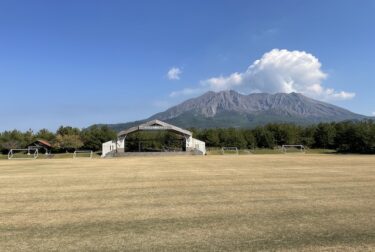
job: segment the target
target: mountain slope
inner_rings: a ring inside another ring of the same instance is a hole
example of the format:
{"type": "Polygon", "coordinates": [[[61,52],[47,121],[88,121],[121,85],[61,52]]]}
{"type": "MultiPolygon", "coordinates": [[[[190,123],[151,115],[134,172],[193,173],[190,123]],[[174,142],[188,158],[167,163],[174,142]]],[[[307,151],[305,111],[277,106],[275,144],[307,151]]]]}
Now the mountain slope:
{"type": "Polygon", "coordinates": [[[163,112],[156,114],[145,120],[124,124],[110,125],[116,129],[122,129],[148,120],[157,119],[171,123],[185,128],[192,127],[202,128],[219,127],[252,127],[274,122],[283,123],[311,124],[315,123],[324,122],[350,120],[360,120],[366,118],[365,116],[353,113],[348,110],[323,102],[309,98],[301,94],[295,93],[286,94],[282,93],[273,94],[259,93],[245,95],[232,91],[224,91],[215,93],[210,91],[196,98],[190,99],[178,105],[172,107],[163,112]]]}
{"type": "Polygon", "coordinates": [[[199,127],[246,127],[259,125],[271,122],[292,122],[300,124],[308,124],[320,122],[351,120],[359,120],[365,118],[365,116],[353,113],[345,109],[326,103],[309,98],[301,94],[293,93],[288,94],[282,93],[274,94],[258,93],[246,95],[240,94],[234,91],[223,91],[218,93],[212,92],[208,92],[199,97],[188,100],[163,112],[153,115],[150,119],[158,119],[176,123],[178,124],[182,123],[193,126],[198,123],[199,127]]]}

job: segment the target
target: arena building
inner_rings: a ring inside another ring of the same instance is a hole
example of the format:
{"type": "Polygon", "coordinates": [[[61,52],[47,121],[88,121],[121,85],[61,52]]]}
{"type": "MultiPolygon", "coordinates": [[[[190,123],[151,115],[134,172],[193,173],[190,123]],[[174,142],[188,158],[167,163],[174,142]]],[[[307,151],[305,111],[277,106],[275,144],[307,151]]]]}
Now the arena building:
{"type": "Polygon", "coordinates": [[[185,155],[189,154],[196,155],[205,155],[206,153],[205,142],[199,140],[192,137],[192,132],[158,120],[154,120],[129,128],[118,133],[117,139],[106,142],[102,144],[102,157],[128,156],[133,155],[185,155]],[[165,133],[158,133],[157,137],[149,132],[167,132],[165,133]]]}

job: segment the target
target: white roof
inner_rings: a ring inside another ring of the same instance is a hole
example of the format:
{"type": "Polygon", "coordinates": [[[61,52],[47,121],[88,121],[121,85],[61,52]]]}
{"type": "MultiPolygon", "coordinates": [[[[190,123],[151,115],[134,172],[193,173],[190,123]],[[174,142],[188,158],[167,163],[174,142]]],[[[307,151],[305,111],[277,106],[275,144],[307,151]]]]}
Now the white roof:
{"type": "Polygon", "coordinates": [[[192,136],[192,132],[189,131],[170,124],[163,122],[159,120],[153,120],[130,128],[122,131],[118,133],[118,137],[121,137],[137,131],[157,130],[166,130],[170,131],[187,136],[192,136]]]}

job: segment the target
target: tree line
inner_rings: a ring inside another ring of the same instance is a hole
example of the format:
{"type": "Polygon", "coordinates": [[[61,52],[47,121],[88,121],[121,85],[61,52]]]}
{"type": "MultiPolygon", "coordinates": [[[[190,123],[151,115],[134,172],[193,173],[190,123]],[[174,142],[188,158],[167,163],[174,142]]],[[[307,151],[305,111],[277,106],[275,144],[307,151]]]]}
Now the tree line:
{"type": "Polygon", "coordinates": [[[24,148],[35,141],[40,139],[48,141],[53,147],[52,152],[59,152],[72,151],[78,149],[84,149],[96,151],[101,150],[102,143],[116,138],[116,132],[106,126],[93,126],[89,128],[81,130],[81,129],[68,126],[61,126],[54,133],[46,129],[42,129],[35,133],[31,130],[24,132],[17,130],[0,132],[0,153],[6,153],[11,149],[15,149],[24,148]]]}
{"type": "Polygon", "coordinates": [[[236,147],[240,149],[271,148],[288,144],[301,144],[308,148],[329,149],[333,149],[339,152],[354,153],[375,153],[375,123],[371,120],[365,120],[363,121],[349,121],[333,123],[321,123],[309,126],[301,126],[293,124],[270,124],[250,129],[237,129],[233,128],[223,129],[192,129],[196,138],[206,142],[206,147],[236,147]]]}
{"type": "MultiPolygon", "coordinates": [[[[208,129],[190,129],[193,133],[194,137],[206,142],[206,147],[236,147],[240,149],[269,148],[274,148],[286,144],[302,144],[309,148],[332,149],[342,152],[353,153],[375,153],[375,123],[371,120],[366,120],[362,121],[350,121],[334,123],[324,123],[308,126],[301,126],[293,124],[282,124],[276,123],[249,129],[226,128],[208,129]]],[[[24,148],[31,143],[38,139],[42,139],[50,142],[53,146],[53,152],[59,152],[70,151],[76,149],[87,149],[95,151],[101,150],[102,143],[116,138],[116,132],[106,126],[95,126],[82,130],[78,128],[61,126],[56,132],[52,132],[46,129],[42,129],[35,133],[31,130],[23,132],[17,130],[0,132],[0,152],[5,153],[10,149],[19,148],[24,148]]]]}

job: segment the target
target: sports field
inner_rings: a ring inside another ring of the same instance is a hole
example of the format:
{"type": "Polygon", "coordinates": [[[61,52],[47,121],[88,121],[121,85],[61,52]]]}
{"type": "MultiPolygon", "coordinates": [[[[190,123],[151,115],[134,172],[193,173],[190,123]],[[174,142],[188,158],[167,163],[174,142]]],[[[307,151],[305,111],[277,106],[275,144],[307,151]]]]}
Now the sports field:
{"type": "Polygon", "coordinates": [[[256,250],[315,251],[375,251],[375,156],[345,155],[305,155],[301,154],[269,155],[253,155],[157,157],[139,157],[112,159],[62,159],[21,161],[17,160],[0,160],[0,251],[129,251],[133,250],[154,251],[252,251],[256,250]]]}

